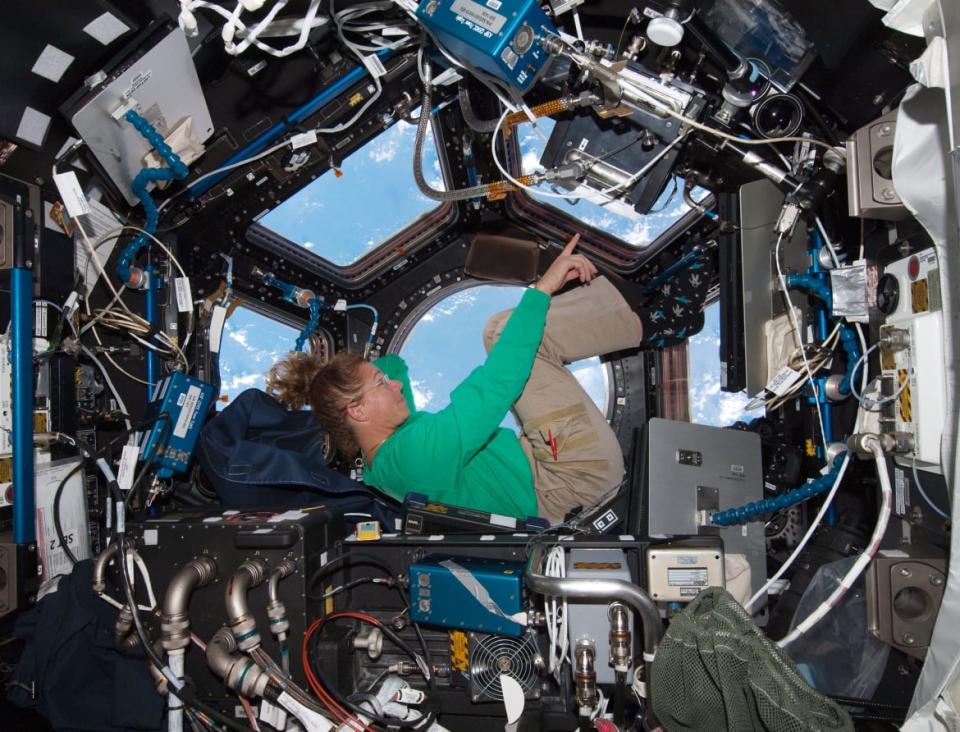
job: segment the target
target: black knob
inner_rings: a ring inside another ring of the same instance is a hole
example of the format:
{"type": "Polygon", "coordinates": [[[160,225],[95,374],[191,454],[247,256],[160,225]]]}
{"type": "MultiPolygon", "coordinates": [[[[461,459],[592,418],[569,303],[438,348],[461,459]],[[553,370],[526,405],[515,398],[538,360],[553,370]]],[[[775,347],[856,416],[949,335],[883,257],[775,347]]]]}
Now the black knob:
{"type": "Polygon", "coordinates": [[[899,301],[899,283],[896,277],[891,274],[885,274],[879,279],[877,290],[877,305],[879,310],[885,315],[889,315],[896,311],[899,301]]]}

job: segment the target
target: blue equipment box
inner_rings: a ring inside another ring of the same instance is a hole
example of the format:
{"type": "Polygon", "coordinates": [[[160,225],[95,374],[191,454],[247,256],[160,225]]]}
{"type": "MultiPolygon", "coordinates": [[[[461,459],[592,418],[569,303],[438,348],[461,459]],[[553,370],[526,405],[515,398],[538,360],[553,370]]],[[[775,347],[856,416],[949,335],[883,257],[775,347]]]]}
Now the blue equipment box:
{"type": "Polygon", "coordinates": [[[159,466],[156,476],[169,479],[174,473],[183,473],[188,466],[213,396],[213,387],[191,376],[175,371],[158,383],[147,409],[147,419],[154,419],[165,413],[170,419],[155,422],[141,448],[141,457],[159,466]]]}
{"type": "Polygon", "coordinates": [[[520,637],[526,625],[510,618],[524,610],[523,582],[525,565],[520,562],[478,558],[429,555],[419,562],[409,566],[410,612],[412,621],[437,626],[520,637]]]}
{"type": "Polygon", "coordinates": [[[551,57],[539,44],[547,32],[557,35],[556,27],[534,0],[421,0],[417,10],[417,18],[436,39],[458,59],[491,75],[522,93],[527,91],[546,67],[551,57]]]}

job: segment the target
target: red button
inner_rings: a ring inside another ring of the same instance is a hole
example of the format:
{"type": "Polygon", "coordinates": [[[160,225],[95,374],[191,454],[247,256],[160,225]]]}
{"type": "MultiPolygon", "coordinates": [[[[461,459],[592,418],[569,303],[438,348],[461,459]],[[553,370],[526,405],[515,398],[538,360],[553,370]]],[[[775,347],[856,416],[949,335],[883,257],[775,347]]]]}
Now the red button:
{"type": "Polygon", "coordinates": [[[5,502],[12,505],[13,501],[13,488],[12,484],[8,486],[5,492],[5,502]]]}
{"type": "Polygon", "coordinates": [[[908,274],[911,280],[911,281],[916,280],[919,275],[920,271],[920,264],[919,260],[917,256],[912,256],[908,263],[908,274]]]}

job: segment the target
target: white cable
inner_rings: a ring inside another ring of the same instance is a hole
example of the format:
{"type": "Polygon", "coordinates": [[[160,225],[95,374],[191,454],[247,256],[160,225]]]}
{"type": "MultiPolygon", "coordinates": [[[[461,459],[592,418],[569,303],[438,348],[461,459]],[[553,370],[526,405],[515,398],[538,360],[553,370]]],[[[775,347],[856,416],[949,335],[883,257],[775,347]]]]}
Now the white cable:
{"type": "Polygon", "coordinates": [[[804,342],[795,311],[790,298],[786,280],[781,266],[780,249],[784,235],[782,231],[778,236],[775,248],[775,259],[782,295],[785,301],[788,313],[801,354],[808,379],[815,399],[816,411],[820,428],[820,434],[825,456],[828,451],[826,439],[826,434],[819,397],[819,391],[814,380],[814,377],[805,353],[804,342]]]}
{"type": "Polygon", "coordinates": [[[584,37],[582,29],[581,22],[578,12],[575,8],[573,14],[574,25],[577,38],[582,42],[584,41],[584,37]]]}
{"type": "MultiPolygon", "coordinates": [[[[220,167],[202,175],[188,183],[189,187],[193,187],[198,183],[214,175],[240,167],[256,161],[271,154],[284,147],[290,144],[290,140],[286,139],[262,152],[248,158],[243,159],[234,163],[220,167]]],[[[171,197],[158,206],[158,212],[163,210],[175,197],[171,197]]]]}
{"type": "Polygon", "coordinates": [[[823,225],[820,218],[816,217],[815,223],[831,256],[831,259],[835,268],[840,268],[840,262],[837,253],[833,244],[829,238],[823,225]]]}
{"type": "Polygon", "coordinates": [[[748,613],[752,612],[751,608],[759,600],[765,597],[769,589],[784,575],[801,553],[818,528],[820,523],[827,512],[840,485],[847,469],[850,458],[848,453],[844,458],[832,487],[825,497],[821,507],[802,538],[791,554],[772,577],[758,590],[754,594],[744,606],[748,613]]]}
{"type": "MultiPolygon", "coordinates": [[[[910,378],[909,373],[904,379],[893,394],[875,400],[867,397],[858,392],[853,381],[851,379],[851,393],[865,408],[872,409],[896,400],[909,384],[910,378]]],[[[862,363],[863,365],[863,370],[865,374],[868,367],[866,361],[870,353],[880,346],[878,342],[864,352],[855,364],[851,372],[853,375],[862,363]]]]}
{"type": "MultiPolygon", "coordinates": [[[[297,41],[281,49],[276,48],[260,41],[259,36],[267,31],[281,9],[287,4],[289,0],[278,0],[265,17],[251,30],[239,18],[244,6],[239,2],[232,12],[216,4],[202,0],[180,0],[181,10],[181,27],[185,27],[185,21],[195,9],[202,8],[214,11],[226,20],[221,32],[226,52],[231,55],[239,55],[252,45],[262,51],[278,58],[289,56],[305,47],[319,10],[320,0],[311,0],[306,13],[302,20],[297,41]],[[244,37],[239,44],[233,44],[233,38],[239,34],[244,37]]],[[[286,25],[286,20],[277,22],[286,25]]]]}
{"type": "Polygon", "coordinates": [[[937,514],[945,520],[950,521],[950,516],[936,505],[925,491],[920,480],[916,462],[915,454],[912,460],[912,474],[915,487],[930,508],[937,514]]]}
{"type": "MultiPolygon", "coordinates": [[[[822,505],[804,536],[781,567],[770,580],[750,598],[745,608],[749,612],[752,605],[766,593],[782,576],[792,565],[802,552],[804,548],[816,532],[832,501],[839,487],[846,469],[849,458],[849,454],[844,457],[844,462],[841,466],[837,479],[829,492],[826,496],[822,505]]],[[[862,417],[864,413],[862,407],[857,413],[853,431],[855,433],[859,431],[862,417]]],[[[861,390],[866,388],[867,378],[865,372],[861,376],[861,390]]],[[[863,341],[863,335],[858,324],[857,333],[863,341]]]]}
{"type": "MultiPolygon", "coordinates": [[[[569,640],[566,624],[567,620],[568,606],[566,598],[561,600],[556,597],[544,597],[549,644],[548,665],[548,672],[552,673],[559,680],[563,664],[568,660],[569,640]]],[[[556,545],[547,555],[544,568],[545,574],[550,577],[565,577],[566,566],[564,548],[556,545]]]]}
{"type": "Polygon", "coordinates": [[[799,624],[784,638],[777,643],[780,648],[784,648],[795,640],[809,631],[839,603],[870,563],[878,550],[892,513],[893,494],[885,457],[880,447],[878,439],[870,438],[870,449],[874,456],[881,489],[881,504],[880,511],[874,531],[866,550],[860,554],[834,591],[805,619],[799,624]]]}

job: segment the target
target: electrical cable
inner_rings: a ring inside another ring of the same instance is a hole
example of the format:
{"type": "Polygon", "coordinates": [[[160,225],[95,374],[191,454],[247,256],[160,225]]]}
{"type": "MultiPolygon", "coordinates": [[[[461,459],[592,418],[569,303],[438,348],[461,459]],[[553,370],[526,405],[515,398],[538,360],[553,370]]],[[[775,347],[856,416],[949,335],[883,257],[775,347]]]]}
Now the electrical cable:
{"type": "Polygon", "coordinates": [[[867,547],[857,558],[854,563],[831,594],[784,638],[777,643],[780,648],[784,648],[811,629],[837,605],[870,563],[877,552],[887,527],[892,511],[893,494],[885,457],[878,440],[874,438],[868,438],[878,474],[881,490],[881,504],[876,526],[867,547]]]}
{"type": "MultiPolygon", "coordinates": [[[[851,393],[863,406],[869,410],[874,410],[878,407],[898,399],[909,384],[910,378],[909,373],[903,380],[899,382],[898,388],[891,395],[875,400],[864,396],[857,391],[852,378],[851,379],[851,393]]],[[[863,369],[865,374],[867,368],[866,361],[870,353],[879,347],[881,343],[876,343],[865,351],[860,358],[855,364],[852,370],[852,375],[863,363],[863,369]]]]}
{"type": "Polygon", "coordinates": [[[916,463],[915,455],[912,460],[912,474],[915,487],[929,507],[937,514],[945,520],[950,521],[951,517],[934,503],[924,489],[920,481],[916,463]]]}
{"type": "Polygon", "coordinates": [[[808,380],[813,393],[816,407],[816,412],[820,428],[820,436],[825,456],[828,451],[828,446],[826,442],[826,432],[824,424],[818,389],[804,349],[804,341],[795,310],[790,297],[785,276],[782,269],[780,253],[781,246],[784,236],[782,232],[778,235],[775,247],[775,261],[782,294],[798,346],[800,350],[808,380]]]}
{"type": "MultiPolygon", "coordinates": [[[[559,683],[563,665],[568,661],[569,641],[567,630],[568,602],[566,598],[546,597],[544,600],[549,646],[547,671],[554,674],[555,678],[559,683]]],[[[553,547],[547,555],[544,566],[544,573],[550,577],[566,577],[565,551],[562,546],[558,545],[553,547]]]]}
{"type": "Polygon", "coordinates": [[[768,590],[785,574],[802,552],[806,545],[816,532],[823,518],[826,514],[841,484],[850,460],[849,452],[847,453],[834,480],[832,487],[825,497],[818,512],[800,541],[787,559],[774,574],[761,588],[757,590],[744,606],[745,610],[750,613],[753,605],[767,594],[768,590]]]}
{"type": "Polygon", "coordinates": [[[435,717],[435,710],[430,709],[426,715],[413,720],[388,719],[356,705],[338,693],[335,689],[325,682],[319,670],[311,666],[309,652],[309,642],[315,636],[319,640],[319,632],[326,623],[344,619],[354,619],[374,625],[392,642],[410,655],[425,676],[429,688],[433,689],[429,671],[425,666],[425,661],[421,658],[397,635],[378,619],[365,613],[346,611],[331,614],[317,620],[310,627],[304,637],[304,648],[303,659],[304,669],[315,692],[319,694],[318,689],[326,689],[330,696],[343,707],[350,709],[356,714],[367,716],[378,724],[405,729],[414,729],[422,727],[428,727],[435,717]]]}

